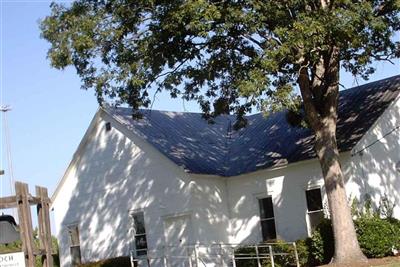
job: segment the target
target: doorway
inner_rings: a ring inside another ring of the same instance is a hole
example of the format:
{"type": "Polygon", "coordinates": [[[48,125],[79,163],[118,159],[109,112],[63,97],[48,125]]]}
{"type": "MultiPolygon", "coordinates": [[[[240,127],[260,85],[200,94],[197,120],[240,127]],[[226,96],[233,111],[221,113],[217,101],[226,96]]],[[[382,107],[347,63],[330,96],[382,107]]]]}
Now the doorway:
{"type": "Polygon", "coordinates": [[[189,247],[191,240],[191,227],[192,227],[190,215],[186,214],[187,215],[183,215],[167,217],[164,220],[165,249],[165,254],[167,257],[167,266],[172,267],[179,267],[190,266],[189,262],[191,259],[191,251],[189,247]]]}

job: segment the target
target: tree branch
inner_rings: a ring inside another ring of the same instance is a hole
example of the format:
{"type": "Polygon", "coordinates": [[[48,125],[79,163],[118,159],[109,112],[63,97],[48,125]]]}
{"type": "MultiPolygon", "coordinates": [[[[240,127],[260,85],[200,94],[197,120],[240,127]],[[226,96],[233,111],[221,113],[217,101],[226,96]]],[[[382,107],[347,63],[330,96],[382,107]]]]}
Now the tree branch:
{"type": "Polygon", "coordinates": [[[310,86],[309,74],[308,73],[307,66],[301,66],[299,73],[298,83],[300,88],[300,91],[302,96],[306,114],[309,122],[314,131],[317,131],[321,126],[320,117],[315,105],[310,86]]]}

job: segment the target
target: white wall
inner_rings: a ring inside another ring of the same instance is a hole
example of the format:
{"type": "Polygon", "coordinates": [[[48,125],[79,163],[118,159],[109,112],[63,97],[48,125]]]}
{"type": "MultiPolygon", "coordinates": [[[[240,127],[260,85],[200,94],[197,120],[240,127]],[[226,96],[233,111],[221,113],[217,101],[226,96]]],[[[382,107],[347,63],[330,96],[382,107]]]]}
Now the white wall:
{"type": "Polygon", "coordinates": [[[365,194],[370,194],[375,205],[379,205],[380,198],[386,194],[392,203],[396,204],[394,212],[395,217],[400,218],[400,172],[396,170],[396,163],[400,161],[400,98],[398,98],[383,114],[370,130],[360,141],[352,151],[354,155],[349,166],[349,174],[350,180],[348,184],[349,189],[353,192],[363,192],[364,194],[360,196],[362,201],[365,194]]]}
{"type": "Polygon", "coordinates": [[[312,160],[294,164],[292,164],[284,168],[276,170],[266,170],[246,175],[246,177],[240,176],[230,179],[228,183],[229,199],[231,210],[231,243],[256,243],[262,241],[261,232],[261,228],[259,222],[259,209],[258,198],[271,196],[274,204],[274,212],[276,228],[278,238],[291,241],[307,235],[306,214],[306,201],[305,190],[323,185],[322,177],[318,161],[312,160]]]}
{"type": "Polygon", "coordinates": [[[113,120],[101,110],[97,117],[87,142],[81,149],[79,156],[71,166],[66,174],[65,181],[58,193],[53,204],[57,234],[60,241],[60,250],[63,266],[69,266],[69,242],[66,226],[71,224],[78,223],[80,231],[81,248],[83,261],[90,261],[115,256],[128,255],[130,242],[132,237],[129,232],[131,222],[129,216],[129,210],[143,210],[146,224],[148,245],[150,249],[159,248],[164,242],[164,219],[185,213],[191,217],[193,231],[190,239],[190,243],[214,240],[220,242],[227,242],[226,226],[228,222],[225,198],[225,183],[222,179],[216,180],[201,176],[192,178],[146,142],[137,137],[113,120]],[[105,131],[105,121],[112,121],[112,129],[109,133],[105,131]]]}
{"type": "MultiPolygon", "coordinates": [[[[228,179],[229,202],[231,218],[231,224],[230,228],[231,234],[230,243],[252,243],[261,241],[261,230],[259,222],[259,209],[257,198],[269,195],[273,198],[277,234],[279,238],[289,241],[293,241],[307,236],[306,211],[306,205],[305,190],[316,185],[321,185],[325,206],[327,204],[321,169],[318,161],[314,159],[309,161],[298,162],[277,170],[264,170],[249,174],[233,177],[228,179]]],[[[400,98],[390,106],[351,152],[341,153],[342,167],[346,181],[346,192],[349,198],[357,198],[363,203],[366,194],[371,195],[375,208],[379,206],[380,197],[386,194],[395,206],[395,217],[400,218],[400,173],[395,169],[396,162],[400,161],[400,121],[400,98]],[[373,145],[364,150],[362,156],[357,152],[355,156],[350,155],[372,144],[373,145]]]]}

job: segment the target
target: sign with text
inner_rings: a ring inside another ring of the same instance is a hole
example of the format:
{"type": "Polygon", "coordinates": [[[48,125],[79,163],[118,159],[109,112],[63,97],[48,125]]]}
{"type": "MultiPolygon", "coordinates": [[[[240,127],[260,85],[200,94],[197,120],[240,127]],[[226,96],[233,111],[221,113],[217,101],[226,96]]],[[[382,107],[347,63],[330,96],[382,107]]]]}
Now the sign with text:
{"type": "Polygon", "coordinates": [[[18,252],[16,253],[0,254],[0,267],[25,267],[25,260],[24,253],[22,252],[18,252]]]}

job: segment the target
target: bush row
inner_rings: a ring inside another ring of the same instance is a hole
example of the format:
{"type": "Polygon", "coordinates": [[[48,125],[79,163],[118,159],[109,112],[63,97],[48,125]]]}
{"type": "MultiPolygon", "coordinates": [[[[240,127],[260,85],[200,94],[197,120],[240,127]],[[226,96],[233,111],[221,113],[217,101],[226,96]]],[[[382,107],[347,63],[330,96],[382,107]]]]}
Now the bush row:
{"type": "MultiPolygon", "coordinates": [[[[393,255],[393,249],[400,250],[400,221],[395,219],[384,219],[374,216],[372,217],[362,217],[354,221],[360,246],[365,255],[370,258],[378,258],[393,255]]],[[[334,250],[334,244],[333,233],[330,220],[324,219],[318,226],[313,233],[312,237],[304,240],[297,241],[296,245],[300,263],[301,266],[315,266],[329,263],[333,256],[334,250]]],[[[274,253],[283,253],[288,255],[278,256],[274,256],[275,266],[279,267],[288,266],[295,266],[295,259],[293,247],[279,241],[273,247],[274,253]]],[[[238,258],[240,255],[249,256],[255,256],[255,252],[254,248],[248,248],[244,247],[236,250],[235,254],[238,258]]],[[[257,260],[239,260],[236,260],[236,267],[257,267],[257,260]]],[[[262,259],[262,267],[268,267],[272,264],[269,259],[262,259]]]]}
{"type": "MultiPolygon", "coordinates": [[[[354,221],[357,235],[360,246],[364,254],[369,258],[378,258],[393,255],[393,251],[400,249],[400,221],[393,218],[388,219],[384,219],[374,216],[370,217],[362,217],[354,221]]],[[[322,223],[317,228],[308,242],[309,246],[310,258],[313,265],[329,263],[334,253],[334,245],[332,229],[330,220],[324,219],[322,223]]]]}

